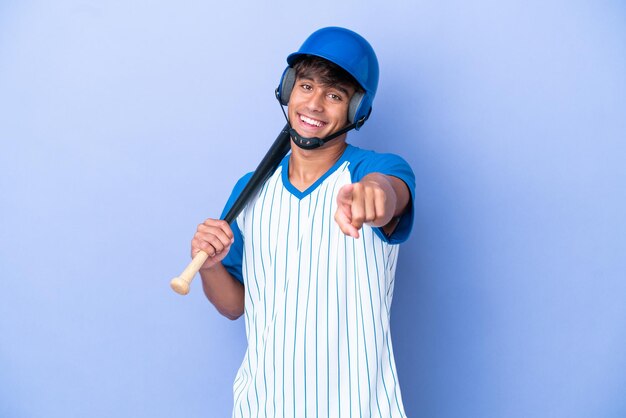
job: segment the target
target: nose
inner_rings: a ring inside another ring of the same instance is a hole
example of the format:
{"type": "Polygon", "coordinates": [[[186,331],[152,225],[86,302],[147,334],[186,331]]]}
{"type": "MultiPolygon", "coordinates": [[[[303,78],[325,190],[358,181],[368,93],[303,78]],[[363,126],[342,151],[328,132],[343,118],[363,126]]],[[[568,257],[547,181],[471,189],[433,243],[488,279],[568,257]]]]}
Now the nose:
{"type": "Polygon", "coordinates": [[[322,112],[323,110],[323,106],[324,92],[319,89],[318,90],[314,92],[309,96],[309,100],[307,103],[308,110],[316,112],[322,112]]]}

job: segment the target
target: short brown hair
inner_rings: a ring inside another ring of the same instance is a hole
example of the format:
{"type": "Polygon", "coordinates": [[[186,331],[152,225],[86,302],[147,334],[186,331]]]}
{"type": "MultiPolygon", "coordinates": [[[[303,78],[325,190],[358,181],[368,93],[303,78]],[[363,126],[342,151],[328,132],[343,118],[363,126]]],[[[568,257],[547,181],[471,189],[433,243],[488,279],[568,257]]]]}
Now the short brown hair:
{"type": "Polygon", "coordinates": [[[323,85],[347,85],[353,87],[355,91],[364,91],[355,78],[342,68],[335,64],[325,59],[316,56],[306,55],[300,59],[292,66],[296,71],[296,77],[303,78],[318,79],[323,85]]]}

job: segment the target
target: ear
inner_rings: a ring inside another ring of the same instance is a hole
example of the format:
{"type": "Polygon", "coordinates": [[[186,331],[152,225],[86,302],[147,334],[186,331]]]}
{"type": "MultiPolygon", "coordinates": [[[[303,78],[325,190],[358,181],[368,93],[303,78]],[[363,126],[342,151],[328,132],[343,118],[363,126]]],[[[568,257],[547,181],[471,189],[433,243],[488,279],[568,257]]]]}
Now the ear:
{"type": "Polygon", "coordinates": [[[282,105],[288,105],[289,99],[292,91],[295,84],[296,77],[296,73],[295,69],[291,67],[287,67],[283,73],[280,83],[278,87],[278,97],[282,105]]]}
{"type": "Polygon", "coordinates": [[[349,105],[348,114],[348,119],[350,123],[355,123],[355,115],[357,115],[360,107],[363,101],[364,93],[359,91],[354,93],[352,97],[349,105]]]}

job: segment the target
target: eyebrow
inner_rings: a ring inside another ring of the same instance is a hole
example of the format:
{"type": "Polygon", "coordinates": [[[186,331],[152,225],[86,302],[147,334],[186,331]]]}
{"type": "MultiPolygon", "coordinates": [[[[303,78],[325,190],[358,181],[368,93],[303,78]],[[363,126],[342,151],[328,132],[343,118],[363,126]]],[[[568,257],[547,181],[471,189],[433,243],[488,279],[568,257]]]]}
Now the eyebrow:
{"type": "Polygon", "coordinates": [[[348,90],[342,85],[340,84],[336,84],[331,87],[337,88],[339,90],[347,96],[349,95],[349,94],[348,90]]]}
{"type": "Polygon", "coordinates": [[[339,83],[331,84],[323,83],[309,76],[299,76],[298,79],[308,81],[314,82],[320,84],[331,87],[331,88],[335,88],[339,90],[344,94],[347,96],[349,95],[349,91],[347,89],[344,85],[339,83]]]}

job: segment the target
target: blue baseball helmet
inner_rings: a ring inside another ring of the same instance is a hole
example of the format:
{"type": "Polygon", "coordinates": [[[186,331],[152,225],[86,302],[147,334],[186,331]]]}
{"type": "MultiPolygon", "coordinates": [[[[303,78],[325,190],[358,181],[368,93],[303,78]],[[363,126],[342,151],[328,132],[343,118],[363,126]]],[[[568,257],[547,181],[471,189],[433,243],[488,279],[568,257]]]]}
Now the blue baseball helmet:
{"type": "Polygon", "coordinates": [[[348,119],[352,123],[356,123],[357,130],[369,116],[372,108],[372,103],[376,93],[379,76],[378,60],[372,47],[362,36],[350,30],[339,27],[326,27],[316,31],[307,38],[298,51],[291,54],[287,57],[288,66],[284,72],[276,94],[283,105],[287,105],[295,82],[295,71],[293,67],[300,57],[308,55],[315,56],[325,59],[337,65],[350,74],[359,84],[364,91],[355,93],[351,100],[348,119]]]}

